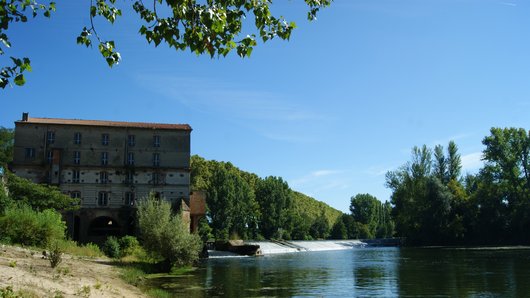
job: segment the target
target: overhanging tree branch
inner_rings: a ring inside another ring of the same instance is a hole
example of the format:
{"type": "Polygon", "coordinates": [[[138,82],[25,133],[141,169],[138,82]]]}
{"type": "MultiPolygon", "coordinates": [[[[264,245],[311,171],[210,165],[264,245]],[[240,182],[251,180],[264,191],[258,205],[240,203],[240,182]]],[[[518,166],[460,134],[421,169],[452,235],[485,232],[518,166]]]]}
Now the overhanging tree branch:
{"type": "MultiPolygon", "coordinates": [[[[273,0],[153,0],[153,8],[147,8],[141,0],[137,0],[132,3],[132,7],[143,23],[139,29],[139,34],[145,37],[147,42],[156,46],[163,42],[178,51],[189,50],[198,55],[207,54],[212,57],[227,56],[233,49],[241,57],[249,57],[257,43],[256,38],[261,38],[263,43],[276,37],[285,40],[289,39],[297,24],[285,20],[283,16],[277,17],[273,16],[270,10],[273,0]],[[243,21],[249,15],[254,15],[254,25],[247,29],[243,21]],[[163,17],[159,12],[168,13],[163,17]]],[[[90,0],[90,26],[83,28],[77,39],[77,43],[89,47],[97,41],[99,51],[111,68],[122,59],[113,40],[104,40],[96,30],[96,19],[100,17],[113,24],[122,13],[121,9],[116,7],[116,0],[90,0]]],[[[50,17],[50,13],[55,10],[55,3],[41,4],[33,0],[0,0],[0,55],[4,54],[2,46],[7,48],[11,46],[6,31],[12,22],[27,22],[29,16],[36,17],[40,11],[46,17],[50,17]]],[[[21,59],[12,57],[13,65],[0,68],[0,88],[5,88],[11,81],[20,86],[25,84],[23,72],[31,70],[30,61],[27,57],[21,59]]],[[[303,0],[309,8],[307,18],[314,21],[319,10],[330,5],[333,0],[303,0]]]]}

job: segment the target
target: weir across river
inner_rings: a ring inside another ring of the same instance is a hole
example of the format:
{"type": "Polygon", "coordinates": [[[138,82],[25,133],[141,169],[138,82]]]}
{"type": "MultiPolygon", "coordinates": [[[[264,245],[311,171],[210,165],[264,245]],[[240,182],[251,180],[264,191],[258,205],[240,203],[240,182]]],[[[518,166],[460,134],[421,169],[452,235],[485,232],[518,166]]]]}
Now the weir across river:
{"type": "MultiPolygon", "coordinates": [[[[292,241],[280,240],[258,241],[245,241],[240,244],[248,245],[258,245],[259,247],[258,255],[267,255],[287,253],[291,253],[313,251],[323,251],[342,250],[370,246],[400,246],[402,240],[399,238],[390,238],[386,239],[359,240],[357,239],[349,240],[322,240],[306,241],[298,240],[292,241]]],[[[209,250],[209,257],[216,257],[237,256],[237,254],[225,251],[221,251],[209,250]]]]}

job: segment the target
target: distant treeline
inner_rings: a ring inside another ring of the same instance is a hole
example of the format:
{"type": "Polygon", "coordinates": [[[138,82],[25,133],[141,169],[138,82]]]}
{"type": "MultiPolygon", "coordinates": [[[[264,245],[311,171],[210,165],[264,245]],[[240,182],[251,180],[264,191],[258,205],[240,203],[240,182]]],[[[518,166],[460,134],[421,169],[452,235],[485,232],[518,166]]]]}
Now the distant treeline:
{"type": "Polygon", "coordinates": [[[225,239],[268,239],[272,238],[283,239],[309,239],[324,238],[329,235],[329,228],[341,216],[341,212],[323,203],[291,190],[286,182],[279,177],[267,177],[263,179],[252,173],[242,171],[228,162],[210,161],[195,155],[191,159],[191,189],[204,190],[207,194],[207,217],[202,223],[200,230],[204,238],[225,239]]]}
{"type": "Polygon", "coordinates": [[[392,233],[393,225],[390,218],[390,204],[383,205],[374,197],[367,195],[361,195],[355,200],[354,208],[358,215],[346,215],[322,202],[316,200],[301,193],[291,190],[287,183],[282,178],[270,176],[265,178],[260,178],[255,174],[243,171],[228,162],[210,161],[195,155],[191,159],[191,181],[192,189],[203,190],[207,192],[207,218],[202,222],[200,230],[204,239],[272,239],[295,239],[304,240],[334,238],[338,239],[355,238],[372,238],[376,236],[387,236],[392,233]],[[382,223],[386,220],[387,224],[382,229],[382,223]]]}
{"type": "MultiPolygon", "coordinates": [[[[475,174],[461,175],[461,157],[455,143],[451,141],[445,150],[440,144],[432,149],[425,146],[413,148],[411,160],[396,170],[387,173],[386,184],[392,191],[390,202],[382,203],[370,194],[359,194],[351,198],[350,213],[345,214],[301,193],[291,190],[286,182],[280,177],[261,178],[254,174],[242,171],[228,162],[210,161],[195,155],[191,157],[191,189],[207,191],[207,217],[201,221],[200,231],[203,239],[265,239],[276,238],[281,239],[367,238],[399,236],[405,237],[408,245],[475,245],[530,244],[530,159],[530,133],[523,128],[492,128],[489,136],[483,139],[484,148],[482,158],[486,165],[475,174]]],[[[13,129],[0,128],[0,165],[6,166],[12,159],[13,141],[13,129]]],[[[17,200],[40,204],[41,200],[35,201],[35,194],[27,194],[24,180],[11,179],[18,186],[10,189],[17,200]]],[[[5,200],[0,197],[0,207],[5,208],[5,200]]]]}
{"type": "Polygon", "coordinates": [[[530,135],[525,129],[505,128],[492,128],[489,136],[485,137],[482,142],[485,146],[482,156],[485,165],[474,175],[461,175],[461,159],[454,142],[450,142],[446,152],[440,144],[432,150],[426,146],[414,147],[412,151],[412,159],[396,171],[388,172],[386,177],[387,185],[392,191],[391,200],[397,235],[406,237],[408,245],[488,245],[511,244],[530,244],[530,135]]]}

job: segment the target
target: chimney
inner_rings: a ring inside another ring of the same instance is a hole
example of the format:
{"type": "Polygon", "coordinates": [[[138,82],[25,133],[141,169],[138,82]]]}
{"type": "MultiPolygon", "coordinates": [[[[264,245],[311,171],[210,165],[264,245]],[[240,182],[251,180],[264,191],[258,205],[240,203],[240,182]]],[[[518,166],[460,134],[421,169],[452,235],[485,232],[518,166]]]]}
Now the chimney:
{"type": "Polygon", "coordinates": [[[28,122],[26,121],[28,121],[28,117],[29,113],[27,112],[23,112],[22,115],[22,121],[28,122]]]}

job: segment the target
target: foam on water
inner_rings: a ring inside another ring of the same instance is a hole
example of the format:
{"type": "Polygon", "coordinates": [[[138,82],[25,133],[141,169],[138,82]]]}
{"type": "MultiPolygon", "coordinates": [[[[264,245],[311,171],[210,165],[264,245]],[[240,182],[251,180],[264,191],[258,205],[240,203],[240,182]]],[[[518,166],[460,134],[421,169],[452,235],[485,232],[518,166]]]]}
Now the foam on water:
{"type": "Polygon", "coordinates": [[[248,256],[241,255],[234,253],[226,251],[210,250],[208,250],[208,258],[229,258],[242,257],[246,257],[248,256]]]}
{"type": "Polygon", "coordinates": [[[351,249],[355,247],[364,247],[366,244],[358,240],[322,240],[320,241],[283,241],[279,242],[263,241],[245,241],[245,243],[259,245],[261,250],[261,253],[265,255],[271,254],[290,253],[308,251],[315,251],[338,250],[351,249]]]}

